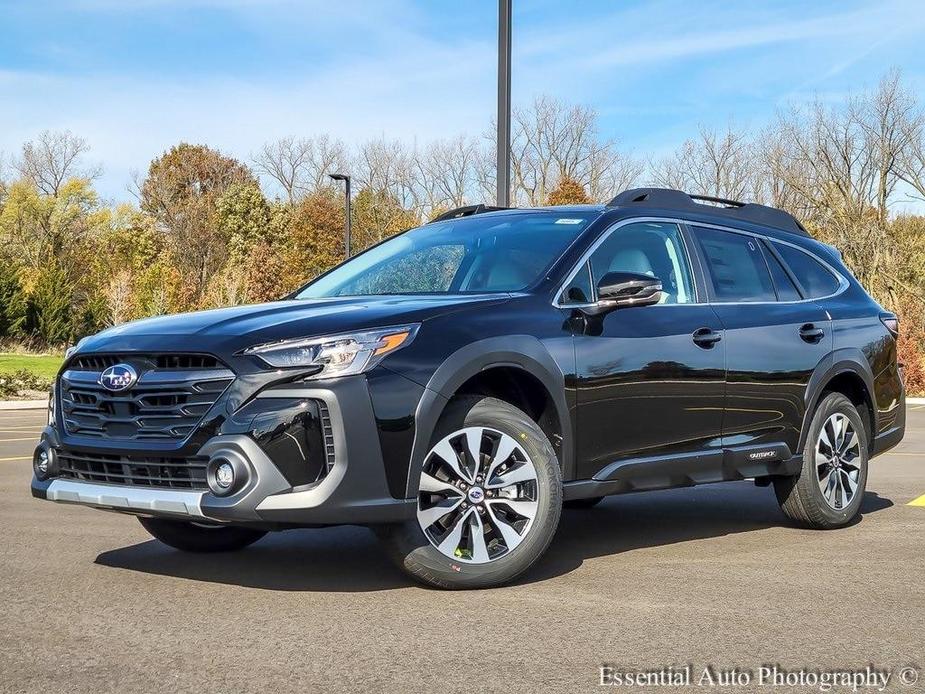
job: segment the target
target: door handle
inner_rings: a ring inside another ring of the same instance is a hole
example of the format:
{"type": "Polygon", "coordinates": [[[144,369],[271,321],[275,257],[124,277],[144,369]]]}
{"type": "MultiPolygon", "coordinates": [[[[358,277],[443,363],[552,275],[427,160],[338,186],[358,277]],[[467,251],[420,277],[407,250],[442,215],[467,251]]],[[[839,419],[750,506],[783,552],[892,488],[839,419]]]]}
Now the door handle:
{"type": "Polygon", "coordinates": [[[813,324],[809,323],[802,326],[799,331],[801,339],[808,343],[816,343],[820,341],[824,335],[824,331],[813,324]]]}
{"type": "Polygon", "coordinates": [[[706,349],[712,348],[715,343],[719,342],[722,338],[722,334],[707,327],[696,330],[692,335],[692,338],[695,344],[706,349]]]}

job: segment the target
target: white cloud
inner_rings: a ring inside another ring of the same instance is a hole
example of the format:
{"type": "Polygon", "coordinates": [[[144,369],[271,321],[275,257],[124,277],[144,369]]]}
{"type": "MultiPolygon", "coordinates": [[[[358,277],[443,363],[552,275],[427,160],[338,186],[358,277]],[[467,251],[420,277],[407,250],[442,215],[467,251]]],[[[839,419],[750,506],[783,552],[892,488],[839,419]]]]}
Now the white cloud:
{"type": "MultiPolygon", "coordinates": [[[[484,131],[495,109],[495,30],[493,25],[434,32],[434,17],[441,7],[401,0],[357,4],[312,0],[230,0],[82,0],[65,6],[79,20],[94,21],[94,15],[164,13],[218,8],[241,19],[241,29],[279,45],[299,40],[319,54],[318,64],[297,69],[287,64],[238,65],[229,49],[229,67],[219,76],[183,75],[175,70],[153,78],[113,64],[104,72],[79,71],[75,74],[0,69],[0,151],[13,152],[43,129],[69,129],[89,139],[92,160],[104,163],[105,173],[99,186],[105,197],[126,199],[131,170],[144,170],[151,159],[178,141],[203,142],[245,160],[266,140],[286,135],[330,134],[351,143],[382,136],[421,141],[462,132],[477,135],[484,131]]],[[[925,15],[912,0],[893,0],[869,5],[817,4],[807,7],[671,1],[609,6],[590,15],[559,4],[515,6],[514,97],[520,103],[542,92],[596,106],[619,135],[635,135],[626,145],[639,151],[672,146],[695,132],[698,122],[738,121],[759,127],[779,102],[817,90],[840,92],[846,87],[838,79],[888,45],[899,51],[915,43],[925,27],[925,15]],[[753,110],[743,113],[746,100],[753,110]]],[[[494,22],[494,11],[485,13],[485,22],[494,22]]],[[[59,50],[82,48],[78,41],[59,50]]]]}
{"type": "Polygon", "coordinates": [[[86,138],[92,147],[91,158],[104,163],[104,174],[98,185],[103,195],[116,200],[126,199],[131,170],[143,170],[151,159],[178,141],[205,143],[244,160],[265,141],[282,136],[327,133],[351,143],[378,136],[422,141],[462,132],[478,135],[487,125],[493,109],[495,56],[492,48],[476,42],[443,47],[431,46],[425,56],[418,53],[397,55],[376,61],[363,60],[299,78],[265,80],[254,78],[143,80],[113,75],[83,75],[74,77],[11,71],[0,72],[0,150],[12,151],[44,129],[69,129],[86,138]]]}

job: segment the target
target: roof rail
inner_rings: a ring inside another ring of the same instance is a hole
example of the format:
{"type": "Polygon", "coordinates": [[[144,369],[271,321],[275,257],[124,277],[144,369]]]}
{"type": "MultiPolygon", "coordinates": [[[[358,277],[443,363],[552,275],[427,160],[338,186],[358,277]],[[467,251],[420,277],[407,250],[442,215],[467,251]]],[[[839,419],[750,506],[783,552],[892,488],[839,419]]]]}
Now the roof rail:
{"type": "Polygon", "coordinates": [[[436,217],[427,223],[431,223],[445,221],[470,216],[487,212],[509,209],[505,207],[488,206],[483,204],[476,204],[453,209],[436,217]]]}
{"type": "Polygon", "coordinates": [[[739,220],[768,226],[804,236],[810,236],[805,228],[791,214],[779,209],[754,203],[747,203],[710,196],[692,195],[679,190],[660,188],[636,188],[627,190],[619,194],[608,203],[608,207],[630,207],[643,206],[647,207],[713,213],[739,220]],[[714,204],[705,205],[698,201],[714,204]]]}

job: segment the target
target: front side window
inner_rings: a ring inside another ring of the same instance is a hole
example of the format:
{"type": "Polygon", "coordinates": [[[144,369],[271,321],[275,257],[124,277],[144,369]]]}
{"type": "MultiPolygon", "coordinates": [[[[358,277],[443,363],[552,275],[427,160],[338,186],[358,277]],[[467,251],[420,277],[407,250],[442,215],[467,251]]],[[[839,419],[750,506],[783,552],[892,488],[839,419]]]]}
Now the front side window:
{"type": "Polygon", "coordinates": [[[772,242],[774,246],[799,282],[809,298],[818,298],[834,294],[839,286],[839,281],[832,273],[819,262],[806,253],[790,245],[772,242]]]}
{"type": "Polygon", "coordinates": [[[542,212],[534,213],[476,215],[471,217],[425,225],[394,237],[346,262],[303,288],[296,297],[302,299],[348,296],[411,294],[453,294],[511,292],[524,290],[539,281],[566,249],[600,213],[594,212],[542,212]]]}
{"type": "Polygon", "coordinates": [[[590,270],[589,263],[585,261],[569,282],[563,291],[559,299],[561,304],[587,304],[593,302],[594,293],[592,289],[590,270]]]}
{"type": "Polygon", "coordinates": [[[772,302],[777,300],[767,265],[758,240],[751,236],[701,227],[695,227],[694,231],[705,257],[708,268],[708,281],[711,285],[713,299],[718,302],[772,302]]]}
{"type": "Polygon", "coordinates": [[[614,230],[592,254],[590,260],[591,277],[596,286],[606,274],[613,272],[631,272],[660,278],[663,288],[663,295],[660,303],[681,304],[694,302],[694,293],[689,264],[679,227],[674,223],[639,222],[625,225],[614,230]]]}

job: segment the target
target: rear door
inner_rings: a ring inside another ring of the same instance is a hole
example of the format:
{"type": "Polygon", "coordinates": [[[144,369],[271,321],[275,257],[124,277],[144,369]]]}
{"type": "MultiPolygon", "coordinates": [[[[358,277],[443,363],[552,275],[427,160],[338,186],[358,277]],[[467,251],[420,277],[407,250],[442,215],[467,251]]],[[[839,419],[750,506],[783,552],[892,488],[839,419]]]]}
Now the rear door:
{"type": "Polygon", "coordinates": [[[726,357],[726,402],[722,428],[724,448],[740,452],[743,460],[772,461],[796,453],[805,409],[804,395],[814,369],[830,354],[832,341],[831,321],[823,307],[803,294],[770,246],[760,237],[744,232],[692,226],[704,264],[711,304],[725,329],[726,357]]]}

